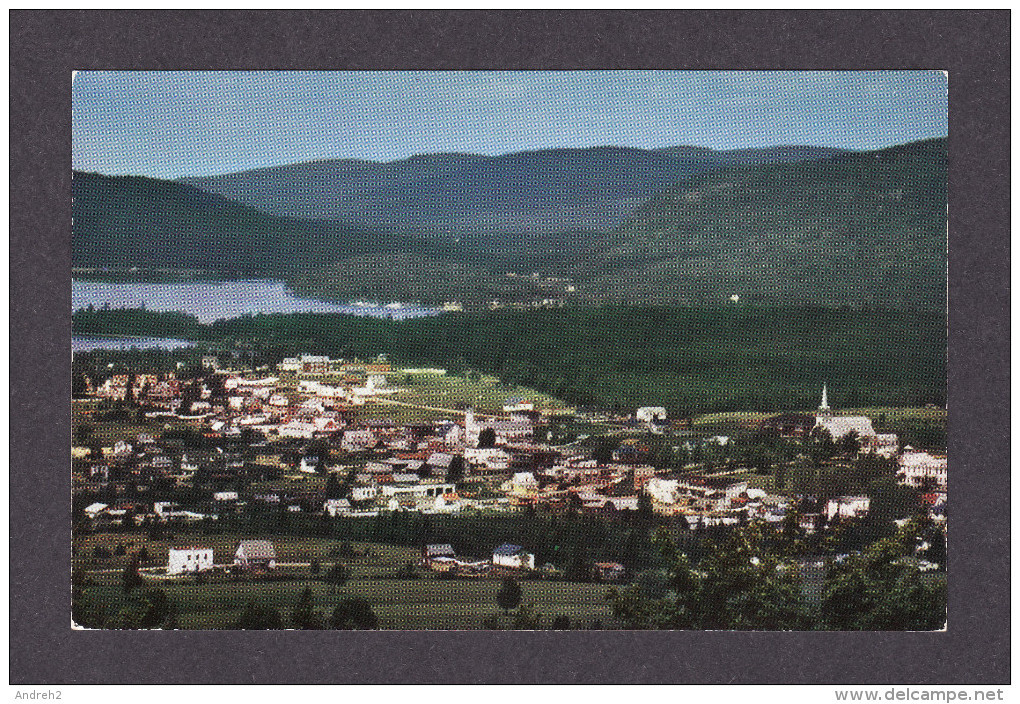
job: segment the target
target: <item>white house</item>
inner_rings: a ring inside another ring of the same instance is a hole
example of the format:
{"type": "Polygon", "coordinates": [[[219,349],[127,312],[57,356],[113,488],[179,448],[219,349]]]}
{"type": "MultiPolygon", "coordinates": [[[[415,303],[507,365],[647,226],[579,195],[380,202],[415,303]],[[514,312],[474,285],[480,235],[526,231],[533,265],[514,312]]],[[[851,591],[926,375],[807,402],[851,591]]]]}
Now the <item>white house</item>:
{"type": "Polygon", "coordinates": [[[214,561],[213,548],[186,547],[188,548],[171,548],[168,552],[167,574],[172,575],[201,572],[213,569],[214,561]]]}
{"type": "Polygon", "coordinates": [[[385,485],[381,486],[381,493],[383,497],[391,497],[408,496],[420,498],[435,498],[435,497],[456,492],[456,485],[451,483],[431,483],[429,484],[385,485]]]}
{"type": "Polygon", "coordinates": [[[932,480],[936,487],[945,490],[947,486],[947,457],[933,455],[926,452],[919,452],[908,446],[899,458],[899,466],[898,475],[900,482],[915,487],[920,487],[928,479],[932,480]]]}
{"type": "Polygon", "coordinates": [[[667,413],[664,407],[643,407],[637,409],[635,416],[636,420],[643,422],[664,421],[667,417],[667,413]]]}
{"type": "Polygon", "coordinates": [[[316,426],[312,423],[295,419],[279,426],[278,433],[280,437],[287,437],[307,439],[311,439],[316,431],[316,426]]]}
{"type": "Polygon", "coordinates": [[[654,477],[647,482],[646,489],[653,501],[664,504],[674,504],[677,500],[677,490],[680,483],[676,480],[670,480],[654,477]]]}
{"type": "Polygon", "coordinates": [[[365,429],[360,430],[348,430],[343,433],[341,444],[343,450],[354,451],[373,447],[377,444],[378,440],[372,431],[365,429]]]}
{"type": "Polygon", "coordinates": [[[84,508],[84,512],[89,518],[94,519],[109,508],[108,504],[96,502],[84,508]]]}
{"type": "Polygon", "coordinates": [[[524,551],[522,546],[510,544],[503,544],[494,550],[492,558],[492,565],[499,566],[515,569],[535,569],[535,555],[524,551]]]}
{"type": "Polygon", "coordinates": [[[873,437],[863,439],[861,450],[863,453],[872,454],[886,458],[890,458],[895,457],[899,450],[899,442],[898,435],[894,434],[877,434],[873,437]]]}
{"type": "Polygon", "coordinates": [[[273,570],[276,565],[276,555],[273,542],[264,540],[245,540],[240,542],[235,554],[234,563],[247,568],[258,567],[266,567],[273,570]]]}
{"type": "Polygon", "coordinates": [[[326,499],[323,508],[325,513],[332,517],[349,513],[351,509],[350,501],[346,499],[326,499]]]}
{"type": "Polygon", "coordinates": [[[356,501],[365,501],[375,499],[378,495],[378,486],[354,486],[351,490],[351,498],[356,501]]]}
{"type": "Polygon", "coordinates": [[[514,474],[513,478],[501,486],[502,490],[518,495],[529,495],[537,493],[539,489],[539,484],[532,472],[519,472],[514,474]]]}
{"type": "Polygon", "coordinates": [[[870,498],[867,496],[840,496],[828,500],[824,510],[827,519],[831,520],[837,516],[841,518],[854,518],[863,516],[867,514],[870,508],[870,498]]]}

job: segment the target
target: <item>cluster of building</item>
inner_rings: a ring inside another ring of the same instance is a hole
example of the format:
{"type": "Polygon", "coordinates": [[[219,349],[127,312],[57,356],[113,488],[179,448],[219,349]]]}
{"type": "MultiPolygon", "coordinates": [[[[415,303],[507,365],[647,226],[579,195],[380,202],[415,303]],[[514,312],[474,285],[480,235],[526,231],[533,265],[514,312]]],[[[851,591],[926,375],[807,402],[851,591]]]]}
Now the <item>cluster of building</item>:
{"type": "MultiPolygon", "coordinates": [[[[427,513],[455,513],[467,510],[507,510],[576,511],[611,516],[638,509],[642,502],[658,514],[683,517],[692,528],[735,524],[754,518],[780,522],[791,507],[789,499],[752,488],[737,474],[657,471],[629,440],[621,442],[610,461],[597,461],[582,449],[554,448],[536,440],[534,430],[543,419],[528,400],[509,399],[501,410],[484,414],[468,408],[462,419],[400,424],[363,413],[363,407],[400,393],[389,381],[395,372],[383,357],[368,365],[305,354],[279,363],[277,376],[255,376],[218,370],[215,358],[205,360],[209,375],[185,381],[169,375],[114,376],[95,389],[96,396],[116,399],[131,396],[151,415],[174,414],[195,421],[206,447],[179,447],[145,434],[103,449],[99,458],[91,448],[77,448],[75,489],[97,492],[112,499],[90,505],[87,515],[93,522],[193,521],[217,518],[258,502],[290,512],[361,516],[402,509],[427,513]],[[198,486],[212,490],[213,501],[186,509],[156,498],[177,488],[198,486]],[[246,490],[251,481],[304,475],[335,476],[334,488],[306,482],[278,482],[273,489],[246,490]]],[[[837,443],[852,434],[863,453],[897,460],[901,482],[924,490],[931,506],[945,506],[946,457],[902,448],[896,435],[876,433],[869,417],[833,414],[825,386],[817,414],[780,414],[762,423],[784,437],[804,439],[821,429],[837,443]]],[[[806,521],[860,516],[869,511],[867,497],[835,497],[812,511],[806,521]]],[[[669,424],[665,408],[650,406],[638,409],[631,421],[660,431],[669,424]]],[[[717,436],[696,441],[726,445],[730,438],[717,436]]],[[[440,370],[404,370],[399,375],[444,373],[440,370]]]]}

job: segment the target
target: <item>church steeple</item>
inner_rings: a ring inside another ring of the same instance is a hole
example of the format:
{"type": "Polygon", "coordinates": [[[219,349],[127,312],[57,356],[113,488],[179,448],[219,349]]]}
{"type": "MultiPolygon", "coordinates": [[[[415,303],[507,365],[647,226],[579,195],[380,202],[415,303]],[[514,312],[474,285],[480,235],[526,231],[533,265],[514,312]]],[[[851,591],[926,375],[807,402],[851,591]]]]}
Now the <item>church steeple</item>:
{"type": "Polygon", "coordinates": [[[819,416],[820,415],[826,416],[830,415],[830,408],[828,403],[827,390],[827,383],[823,383],[823,387],[822,394],[821,404],[818,409],[819,416]]]}

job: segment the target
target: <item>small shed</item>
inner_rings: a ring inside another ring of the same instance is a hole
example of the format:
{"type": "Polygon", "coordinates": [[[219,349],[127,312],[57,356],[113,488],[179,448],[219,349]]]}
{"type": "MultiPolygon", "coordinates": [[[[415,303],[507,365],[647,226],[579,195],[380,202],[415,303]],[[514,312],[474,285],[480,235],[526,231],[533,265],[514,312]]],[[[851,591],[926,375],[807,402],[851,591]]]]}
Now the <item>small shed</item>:
{"type": "Polygon", "coordinates": [[[264,540],[247,540],[241,541],[235,553],[234,563],[248,569],[259,568],[274,569],[276,565],[276,555],[273,542],[264,540]]]}

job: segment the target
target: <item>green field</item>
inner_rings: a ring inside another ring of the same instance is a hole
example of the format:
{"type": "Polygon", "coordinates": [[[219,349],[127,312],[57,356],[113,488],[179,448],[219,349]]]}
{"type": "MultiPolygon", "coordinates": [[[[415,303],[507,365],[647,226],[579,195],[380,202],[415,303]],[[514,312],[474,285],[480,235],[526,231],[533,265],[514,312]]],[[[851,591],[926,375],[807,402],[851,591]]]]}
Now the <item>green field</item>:
{"type": "MultiPolygon", "coordinates": [[[[484,620],[499,611],[494,597],[501,586],[499,578],[441,580],[426,572],[418,579],[395,579],[390,576],[407,563],[421,557],[416,549],[377,544],[353,543],[355,550],[369,552],[368,556],[341,560],[352,569],[352,579],[338,590],[311,575],[307,567],[280,567],[277,572],[294,578],[286,581],[240,583],[214,580],[201,585],[191,577],[167,578],[156,571],[144,574],[148,585],[162,587],[176,607],[181,629],[228,629],[241,615],[248,601],[279,609],[288,626],[291,609],[305,587],[312,589],[315,608],[327,615],[341,598],[356,596],[369,600],[383,629],[413,630],[482,629],[484,620]]],[[[524,603],[530,603],[542,616],[546,628],[556,616],[567,615],[575,627],[590,627],[596,619],[605,627],[614,627],[606,597],[607,585],[527,580],[521,582],[524,603]]],[[[87,570],[89,583],[84,596],[93,603],[102,603],[112,616],[129,603],[120,586],[121,572],[128,557],[97,561],[90,558],[76,558],[73,562],[87,570]]],[[[329,555],[336,541],[279,535],[273,539],[280,563],[307,562],[316,557],[326,566],[336,560],[329,555]]],[[[75,540],[79,555],[88,555],[95,544],[112,549],[122,541],[130,552],[145,546],[153,556],[152,565],[165,565],[168,543],[150,541],[141,534],[104,534],[75,540]]],[[[205,547],[213,547],[216,563],[229,562],[240,536],[216,535],[194,540],[205,547]]],[[[182,546],[190,541],[177,541],[182,546]]]]}
{"type": "MultiPolygon", "coordinates": [[[[867,407],[863,408],[834,409],[834,414],[853,416],[862,415],[871,418],[877,431],[900,432],[921,427],[932,427],[945,428],[948,414],[944,407],[867,407]]],[[[722,431],[727,430],[733,432],[757,428],[761,422],[776,413],[752,412],[728,412],[699,415],[693,419],[693,428],[705,431],[722,431]]],[[[815,413],[813,409],[798,412],[815,413]]]]}

